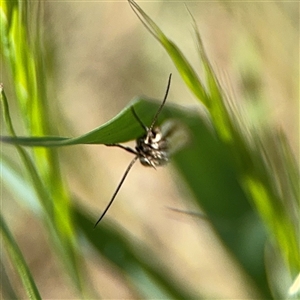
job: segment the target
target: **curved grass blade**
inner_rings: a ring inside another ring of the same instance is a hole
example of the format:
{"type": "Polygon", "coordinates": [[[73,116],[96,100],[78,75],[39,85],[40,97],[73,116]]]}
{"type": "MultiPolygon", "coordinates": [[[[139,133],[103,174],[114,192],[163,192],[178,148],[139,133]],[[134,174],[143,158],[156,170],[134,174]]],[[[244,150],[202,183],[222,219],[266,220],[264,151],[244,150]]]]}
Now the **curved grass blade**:
{"type": "Polygon", "coordinates": [[[132,0],[128,0],[129,3],[139,19],[148,30],[158,41],[163,46],[170,56],[182,77],[187,85],[197,97],[197,98],[201,100],[204,105],[208,108],[212,104],[209,101],[206,91],[204,87],[200,81],[198,76],[192,67],[188,62],[182,53],[176,45],[171,41],[167,37],[145,12],[139,7],[137,3],[132,0]]]}
{"type": "Polygon", "coordinates": [[[37,288],[29,269],[22,254],[9,229],[6,224],[5,220],[0,212],[0,230],[5,243],[6,244],[6,248],[15,267],[20,277],[24,287],[29,299],[34,299],[38,300],[42,299],[37,288]]]}
{"type": "Polygon", "coordinates": [[[155,23],[133,0],[129,0],[129,3],[136,14],[143,24],[148,30],[165,49],[176,67],[182,78],[186,84],[194,94],[208,110],[218,133],[226,141],[232,140],[232,134],[231,130],[232,125],[223,101],[222,95],[219,91],[219,85],[211,69],[208,61],[202,50],[201,55],[203,64],[207,75],[208,89],[206,88],[204,83],[202,83],[194,69],[174,42],[171,41],[155,23]]]}
{"type": "MultiPolygon", "coordinates": [[[[77,270],[79,262],[77,260],[77,251],[74,247],[74,238],[73,234],[71,235],[71,230],[70,225],[67,221],[66,215],[64,213],[66,209],[59,209],[57,207],[53,207],[53,201],[42,180],[34,163],[28,154],[20,145],[16,144],[17,150],[30,176],[31,182],[30,182],[34,188],[40,202],[43,208],[44,215],[43,215],[54,242],[59,249],[61,249],[61,255],[65,257],[64,262],[71,274],[73,280],[77,286],[78,290],[82,289],[82,284],[80,276],[77,270]],[[57,220],[57,216],[61,215],[61,219],[57,220]],[[58,210],[58,213],[55,213],[54,210],[58,210]],[[62,234],[65,237],[61,238],[62,234]]],[[[3,114],[7,127],[13,138],[15,138],[15,131],[11,119],[7,99],[2,86],[0,86],[0,99],[3,106],[3,114]]],[[[62,208],[61,204],[59,208],[62,208]]]]}
{"type": "MultiPolygon", "coordinates": [[[[83,144],[109,144],[126,142],[137,138],[144,134],[144,132],[140,125],[136,120],[130,108],[134,106],[134,109],[145,124],[151,123],[153,116],[161,102],[145,98],[137,98],[131,102],[116,116],[106,123],[91,131],[81,136],[72,138],[48,136],[42,137],[26,137],[4,136],[0,137],[0,141],[7,143],[18,145],[34,147],[56,147],[83,144]]],[[[166,105],[159,118],[160,121],[165,120],[169,115],[180,119],[180,115],[174,115],[175,110],[172,107],[172,105],[166,105]]]]}

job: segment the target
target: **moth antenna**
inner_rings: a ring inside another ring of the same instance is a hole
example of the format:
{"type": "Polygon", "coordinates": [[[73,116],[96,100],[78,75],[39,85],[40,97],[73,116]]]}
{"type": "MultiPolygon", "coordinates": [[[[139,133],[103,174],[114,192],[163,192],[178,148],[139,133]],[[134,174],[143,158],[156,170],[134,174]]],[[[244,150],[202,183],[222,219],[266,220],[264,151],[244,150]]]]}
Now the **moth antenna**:
{"type": "Polygon", "coordinates": [[[156,122],[159,115],[160,114],[163,107],[165,103],[166,102],[170,87],[171,83],[172,72],[169,76],[167,87],[164,98],[161,105],[160,106],[154,117],[151,125],[148,131],[149,132],[151,132],[156,122]]]}
{"type": "Polygon", "coordinates": [[[126,170],[122,178],[113,195],[110,201],[106,207],[102,214],[97,221],[94,226],[94,230],[95,228],[105,215],[108,210],[112,204],[120,189],[130,170],[136,161],[139,157],[137,154],[132,161],[131,161],[126,170]]]}
{"type": "Polygon", "coordinates": [[[134,109],[133,105],[131,108],[131,109],[134,116],[138,122],[145,131],[146,132],[148,132],[149,129],[148,128],[141,120],[138,116],[134,109]]]}

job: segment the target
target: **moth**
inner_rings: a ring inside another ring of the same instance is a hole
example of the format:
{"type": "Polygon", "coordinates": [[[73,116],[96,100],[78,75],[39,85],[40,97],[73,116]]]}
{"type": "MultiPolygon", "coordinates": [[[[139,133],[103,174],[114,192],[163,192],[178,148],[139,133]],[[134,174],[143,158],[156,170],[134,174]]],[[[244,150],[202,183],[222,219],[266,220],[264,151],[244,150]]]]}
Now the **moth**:
{"type": "Polygon", "coordinates": [[[169,77],[166,91],[162,102],[152,120],[150,127],[148,127],[140,120],[133,107],[130,108],[137,121],[145,131],[144,135],[136,140],[136,144],[135,149],[119,144],[106,144],[106,146],[113,147],[118,147],[126,151],[135,155],[123,175],[111,199],[101,215],[93,227],[95,228],[105,215],[115,199],[130,170],[138,159],[143,166],[155,168],[167,164],[171,155],[185,145],[188,139],[187,129],[177,120],[169,120],[164,122],[160,127],[156,125],[157,119],[163,108],[167,99],[171,83],[172,73],[169,77]]]}

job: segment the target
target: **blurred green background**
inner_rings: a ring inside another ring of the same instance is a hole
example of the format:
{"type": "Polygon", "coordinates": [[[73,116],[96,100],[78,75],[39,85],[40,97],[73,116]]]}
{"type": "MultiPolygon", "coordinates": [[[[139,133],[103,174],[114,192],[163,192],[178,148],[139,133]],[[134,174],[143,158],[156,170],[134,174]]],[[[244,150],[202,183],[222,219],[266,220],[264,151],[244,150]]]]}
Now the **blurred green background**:
{"type": "MultiPolygon", "coordinates": [[[[89,217],[90,223],[85,224],[82,216],[77,217],[82,226],[76,233],[84,267],[78,271],[86,280],[84,285],[91,288],[93,294],[105,299],[138,298],[167,298],[169,294],[161,286],[158,275],[151,281],[139,262],[126,265],[126,254],[138,257],[150,252],[149,263],[178,288],[191,297],[239,299],[260,297],[261,293],[241,268],[233,256],[222,244],[206,219],[168,210],[168,206],[201,214],[192,193],[176,170],[176,166],[185,167],[184,155],[192,155],[188,149],[180,153],[175,163],[154,171],[136,163],[105,219],[119,235],[114,243],[113,233],[106,239],[91,228],[111,197],[131,158],[130,154],[121,150],[99,146],[80,146],[59,149],[58,154],[63,181],[71,192],[72,200],[89,217]],[[114,254],[127,266],[119,269],[114,263],[114,254]],[[88,240],[88,236],[102,248],[98,253],[88,240]],[[124,244],[118,245],[120,236],[124,236],[124,244]]],[[[134,96],[142,95],[162,100],[169,73],[174,73],[168,101],[203,113],[203,109],[186,87],[164,50],[146,30],[125,1],[121,2],[48,2],[35,6],[29,6],[29,17],[39,15],[42,26],[42,41],[40,45],[47,69],[47,112],[52,132],[62,136],[76,136],[91,130],[109,120],[125,107],[134,96]]],[[[224,90],[234,105],[242,107],[242,113],[252,126],[283,128],[295,154],[299,153],[298,135],[299,89],[299,4],[287,2],[250,3],[242,2],[185,3],[196,20],[208,56],[224,90]]],[[[18,197],[7,188],[5,179],[1,189],[2,212],[25,257],[42,297],[55,299],[82,298],[65,272],[39,217],[40,209],[32,200],[33,196],[23,187],[17,190],[24,201],[15,201],[18,197]]],[[[257,218],[251,214],[239,219],[239,200],[245,197],[235,181],[235,172],[228,157],[203,131],[203,157],[215,157],[220,159],[212,165],[203,159],[202,166],[208,176],[203,178],[209,196],[230,198],[237,207],[237,221],[244,236],[244,243],[240,250],[246,255],[249,248],[262,250],[265,234],[257,218]]],[[[165,2],[139,2],[142,8],[181,49],[197,71],[201,72],[190,16],[183,2],[165,2]]],[[[13,83],[2,56],[1,61],[1,81],[4,85],[18,135],[27,134],[14,101],[13,83]]],[[[15,291],[24,296],[20,282],[8,260],[4,259],[5,269],[15,291]]],[[[1,144],[3,155],[15,163],[15,170],[22,169],[17,155],[10,146],[1,144]]],[[[216,209],[220,216],[228,214],[225,206],[216,209]]],[[[216,223],[226,232],[226,225],[219,219],[216,223]]],[[[227,240],[234,240],[242,237],[229,236],[227,240]]],[[[195,178],[198,174],[189,174],[195,178]]]]}

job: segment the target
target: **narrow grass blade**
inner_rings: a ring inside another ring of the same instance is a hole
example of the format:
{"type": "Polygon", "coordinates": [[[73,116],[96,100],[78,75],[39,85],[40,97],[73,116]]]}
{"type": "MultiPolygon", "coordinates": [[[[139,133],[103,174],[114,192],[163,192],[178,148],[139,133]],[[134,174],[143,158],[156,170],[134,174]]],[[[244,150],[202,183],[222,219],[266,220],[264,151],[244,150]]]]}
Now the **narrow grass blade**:
{"type": "MultiPolygon", "coordinates": [[[[24,129],[29,135],[40,136],[51,134],[51,123],[49,119],[48,104],[48,94],[46,81],[48,77],[47,70],[47,55],[43,52],[46,47],[46,40],[42,34],[44,29],[42,15],[43,2],[30,2],[26,1],[1,1],[0,12],[1,44],[0,51],[10,77],[6,82],[13,82],[13,91],[16,96],[16,103],[24,125],[24,129]]],[[[18,151],[30,177],[29,181],[34,187],[44,210],[44,219],[48,225],[49,235],[53,245],[65,267],[66,271],[81,295],[83,289],[82,280],[84,274],[80,272],[80,252],[78,247],[70,210],[70,199],[67,188],[63,185],[57,154],[53,149],[32,148],[30,155],[17,145],[18,151]]],[[[6,123],[8,130],[12,137],[16,135],[7,121],[6,123]]],[[[4,93],[0,96],[4,99],[4,93]]]]}
{"type": "Polygon", "coordinates": [[[23,284],[25,290],[29,299],[35,299],[37,300],[42,299],[37,288],[30,271],[20,250],[4,220],[2,215],[0,212],[0,230],[4,241],[6,246],[7,251],[10,256],[11,260],[19,275],[23,284]]]}
{"type": "Polygon", "coordinates": [[[129,0],[129,4],[130,4],[133,10],[144,25],[148,30],[158,41],[165,49],[168,53],[188,87],[190,88],[197,98],[201,100],[204,105],[208,108],[211,104],[208,99],[207,94],[204,87],[200,81],[197,74],[176,45],[166,37],[166,36],[160,29],[143,10],[139,7],[137,3],[132,0],[129,0]]]}

